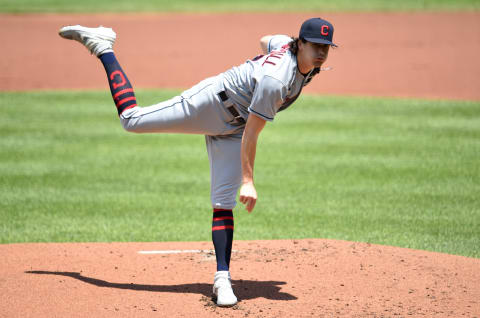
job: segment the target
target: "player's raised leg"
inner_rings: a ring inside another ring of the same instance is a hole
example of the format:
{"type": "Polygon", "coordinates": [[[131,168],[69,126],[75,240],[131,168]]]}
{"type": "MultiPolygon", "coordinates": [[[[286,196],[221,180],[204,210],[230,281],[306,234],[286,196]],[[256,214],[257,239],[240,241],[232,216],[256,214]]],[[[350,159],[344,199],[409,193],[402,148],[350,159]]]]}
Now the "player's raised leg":
{"type": "Polygon", "coordinates": [[[227,111],[218,95],[219,83],[214,77],[206,79],[184,92],[180,95],[148,107],[137,107],[137,103],[132,86],[125,73],[120,66],[113,52],[113,45],[117,36],[112,29],[103,27],[91,28],[76,25],[62,28],[59,32],[60,36],[64,38],[78,41],[101,60],[105,68],[113,99],[116,105],[120,121],[126,131],[138,133],[183,133],[211,135],[225,134],[235,128],[228,124],[232,115],[227,111]]]}
{"type": "Polygon", "coordinates": [[[99,58],[105,67],[112,96],[116,105],[119,117],[125,110],[137,106],[135,95],[132,87],[128,79],[117,60],[113,52],[113,47],[116,37],[116,33],[110,28],[101,27],[93,28],[84,27],[79,25],[67,26],[60,29],[59,34],[63,38],[77,41],[84,45],[91,53],[99,58]]]}

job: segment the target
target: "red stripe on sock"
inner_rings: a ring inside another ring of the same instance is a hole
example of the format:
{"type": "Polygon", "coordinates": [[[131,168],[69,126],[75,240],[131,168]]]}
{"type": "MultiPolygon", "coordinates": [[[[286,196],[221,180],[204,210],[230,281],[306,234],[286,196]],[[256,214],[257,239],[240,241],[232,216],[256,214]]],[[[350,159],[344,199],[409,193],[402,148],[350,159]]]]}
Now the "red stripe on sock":
{"type": "Polygon", "coordinates": [[[133,92],[133,88],[128,88],[130,89],[125,89],[118,92],[114,95],[113,96],[114,99],[117,99],[119,96],[129,92],[133,92]]]}
{"type": "Polygon", "coordinates": [[[213,221],[217,221],[228,220],[234,220],[234,217],[225,216],[227,217],[223,217],[213,218],[213,221]]]}
{"type": "Polygon", "coordinates": [[[124,111],[137,106],[137,104],[132,104],[134,105],[131,105],[127,107],[124,109],[123,108],[122,114],[124,111]]]}
{"type": "Polygon", "coordinates": [[[132,100],[136,100],[136,98],[134,97],[129,97],[125,98],[121,100],[116,104],[118,108],[119,105],[120,106],[125,103],[132,100]]]}
{"type": "Polygon", "coordinates": [[[229,211],[231,212],[233,210],[229,209],[222,209],[214,208],[213,212],[229,211]]]}
{"type": "Polygon", "coordinates": [[[234,230],[234,226],[230,225],[225,225],[227,226],[218,226],[212,227],[212,231],[215,231],[229,229],[234,230]]]}

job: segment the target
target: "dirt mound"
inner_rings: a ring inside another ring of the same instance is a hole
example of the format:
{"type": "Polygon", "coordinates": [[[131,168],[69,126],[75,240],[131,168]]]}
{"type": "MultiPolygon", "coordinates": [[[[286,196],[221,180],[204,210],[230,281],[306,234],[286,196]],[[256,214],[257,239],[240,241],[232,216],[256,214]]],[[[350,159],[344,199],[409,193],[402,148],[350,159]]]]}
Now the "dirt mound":
{"type": "Polygon", "coordinates": [[[478,317],[480,313],[480,260],[464,257],[415,250],[341,241],[313,239],[308,240],[250,241],[235,241],[231,269],[234,289],[240,301],[234,308],[217,308],[210,299],[215,265],[211,242],[114,243],[54,244],[20,244],[0,245],[0,251],[4,258],[0,283],[3,294],[0,311],[6,317],[107,317],[116,316],[211,317],[213,312],[222,317],[403,317],[411,316],[442,317],[478,317]]]}

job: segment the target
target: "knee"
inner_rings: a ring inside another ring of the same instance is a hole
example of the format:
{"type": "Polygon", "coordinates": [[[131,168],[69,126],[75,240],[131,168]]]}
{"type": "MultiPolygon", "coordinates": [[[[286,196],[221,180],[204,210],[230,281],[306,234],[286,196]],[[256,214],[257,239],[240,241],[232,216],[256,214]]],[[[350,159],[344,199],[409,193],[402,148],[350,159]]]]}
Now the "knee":
{"type": "Polygon", "coordinates": [[[140,133],[141,128],[138,124],[138,118],[133,116],[136,112],[138,107],[134,107],[136,108],[129,109],[124,112],[120,115],[120,122],[122,126],[126,131],[134,133],[140,133]]]}
{"type": "Polygon", "coordinates": [[[139,132],[136,125],[135,124],[131,119],[127,118],[120,117],[120,121],[122,126],[127,132],[138,133],[140,133],[139,132]]]}
{"type": "Polygon", "coordinates": [[[211,201],[213,209],[223,209],[232,210],[235,208],[237,201],[236,203],[237,186],[232,186],[230,187],[226,187],[224,188],[220,187],[211,192],[211,201]]]}

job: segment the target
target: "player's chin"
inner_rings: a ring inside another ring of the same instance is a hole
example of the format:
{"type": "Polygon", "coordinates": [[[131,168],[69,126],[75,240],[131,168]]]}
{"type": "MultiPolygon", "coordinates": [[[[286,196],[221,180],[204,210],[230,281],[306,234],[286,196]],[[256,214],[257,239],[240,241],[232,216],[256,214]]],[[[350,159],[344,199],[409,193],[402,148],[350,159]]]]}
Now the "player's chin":
{"type": "Polygon", "coordinates": [[[320,67],[324,64],[325,60],[323,59],[316,59],[313,61],[313,65],[316,67],[320,67]]]}

